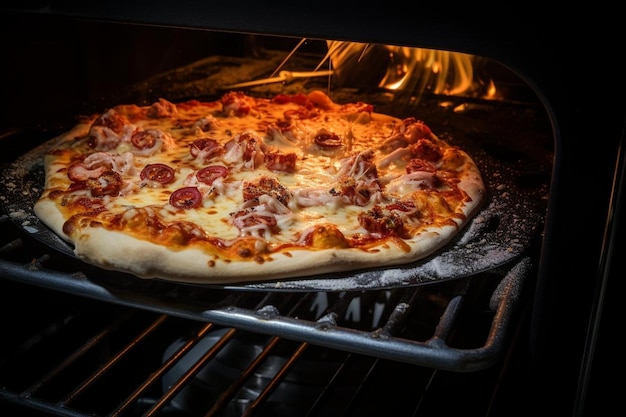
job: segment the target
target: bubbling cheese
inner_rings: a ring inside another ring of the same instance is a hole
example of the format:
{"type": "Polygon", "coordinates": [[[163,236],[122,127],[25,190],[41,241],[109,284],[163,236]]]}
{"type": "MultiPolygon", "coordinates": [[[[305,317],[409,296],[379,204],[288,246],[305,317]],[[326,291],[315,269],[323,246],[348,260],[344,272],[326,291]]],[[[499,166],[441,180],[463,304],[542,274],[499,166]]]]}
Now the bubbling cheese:
{"type": "MultiPolygon", "coordinates": [[[[468,157],[437,139],[423,123],[412,119],[403,120],[374,113],[372,107],[363,103],[339,105],[320,92],[308,95],[278,96],[273,99],[253,98],[242,93],[230,92],[214,102],[191,101],[175,104],[162,99],[150,106],[119,105],[85,123],[82,135],[66,135],[48,154],[46,161],[46,190],[42,198],[53,201],[68,223],[62,227],[74,241],[90,227],[104,227],[165,246],[194,247],[218,257],[240,256],[258,259],[273,251],[286,251],[309,245],[316,251],[326,244],[344,248],[370,248],[378,241],[405,239],[418,235],[423,228],[450,224],[450,217],[462,218],[466,204],[472,200],[458,185],[462,170],[476,166],[461,163],[468,157]],[[167,171],[168,175],[143,174],[146,165],[167,171]],[[433,160],[440,155],[454,155],[454,161],[446,163],[433,160]],[[409,172],[409,167],[432,166],[436,171],[420,170],[409,172]],[[429,194],[445,189],[445,195],[434,198],[429,194]],[[207,168],[212,170],[210,178],[198,174],[207,168]],[[180,196],[177,191],[182,189],[192,192],[180,196]],[[429,146],[418,146],[420,141],[427,141],[429,146]],[[427,162],[409,164],[414,159],[427,162]]],[[[479,173],[473,177],[480,182],[479,173]]]]}

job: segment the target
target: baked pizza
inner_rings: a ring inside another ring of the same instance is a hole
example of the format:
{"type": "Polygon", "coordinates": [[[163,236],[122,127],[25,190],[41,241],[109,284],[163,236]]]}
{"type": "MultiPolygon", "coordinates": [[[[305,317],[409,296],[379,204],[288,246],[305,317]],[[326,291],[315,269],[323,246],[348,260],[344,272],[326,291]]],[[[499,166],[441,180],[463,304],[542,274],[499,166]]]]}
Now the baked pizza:
{"type": "Polygon", "coordinates": [[[375,112],[372,105],[364,102],[337,103],[322,91],[261,98],[232,90],[214,101],[192,100],[176,103],[161,98],[150,105],[121,104],[95,115],[81,117],[71,130],[54,139],[44,158],[45,186],[33,209],[40,220],[71,245],[77,257],[98,267],[130,273],[142,278],[156,278],[189,283],[232,283],[275,280],[412,263],[427,257],[451,241],[475,215],[485,199],[486,188],[474,160],[465,151],[438,138],[424,121],[414,118],[401,118],[375,112]]]}

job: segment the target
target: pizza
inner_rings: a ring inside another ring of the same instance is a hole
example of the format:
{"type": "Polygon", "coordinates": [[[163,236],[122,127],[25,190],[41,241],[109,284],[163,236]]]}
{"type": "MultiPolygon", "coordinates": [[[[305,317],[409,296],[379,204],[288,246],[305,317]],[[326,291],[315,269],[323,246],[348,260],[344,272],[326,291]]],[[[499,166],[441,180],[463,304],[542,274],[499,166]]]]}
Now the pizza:
{"type": "Polygon", "coordinates": [[[230,91],[213,100],[191,100],[175,103],[162,98],[149,105],[118,104],[99,114],[81,116],[70,130],[53,139],[44,157],[45,184],[32,209],[40,220],[71,245],[77,257],[100,268],[126,272],[141,278],[155,278],[188,283],[234,283],[275,280],[415,263],[447,245],[479,211],[487,191],[478,167],[467,152],[440,139],[425,122],[416,117],[402,118],[375,112],[373,106],[365,102],[337,103],[322,91],[259,98],[239,91],[230,91]]]}

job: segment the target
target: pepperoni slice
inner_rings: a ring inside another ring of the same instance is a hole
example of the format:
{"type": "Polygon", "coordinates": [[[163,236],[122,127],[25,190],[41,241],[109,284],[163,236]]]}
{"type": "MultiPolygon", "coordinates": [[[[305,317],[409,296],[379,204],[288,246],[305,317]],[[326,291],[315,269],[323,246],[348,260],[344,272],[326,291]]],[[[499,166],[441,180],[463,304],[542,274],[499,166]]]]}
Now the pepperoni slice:
{"type": "Polygon", "coordinates": [[[314,140],[317,145],[324,148],[336,148],[341,146],[342,144],[341,138],[337,134],[331,133],[323,133],[315,136],[314,140]]]}
{"type": "Polygon", "coordinates": [[[202,195],[199,190],[195,187],[184,187],[174,191],[170,196],[169,203],[175,207],[185,209],[189,209],[196,208],[200,206],[202,201],[202,195]]]}
{"type": "Polygon", "coordinates": [[[136,148],[141,149],[152,148],[155,144],[157,139],[155,132],[151,131],[140,130],[133,133],[131,137],[131,142],[136,148]]]}
{"type": "Polygon", "coordinates": [[[175,174],[174,169],[165,164],[159,163],[155,163],[153,164],[149,164],[144,167],[140,174],[140,178],[143,180],[148,180],[157,182],[163,184],[167,184],[171,183],[174,179],[175,174]]]}
{"type": "Polygon", "coordinates": [[[292,124],[290,121],[286,120],[278,120],[275,124],[282,133],[283,133],[292,129],[292,124]]]}
{"type": "Polygon", "coordinates": [[[118,196],[123,184],[123,180],[120,174],[111,170],[103,172],[98,178],[88,178],[85,183],[90,190],[93,197],[99,197],[107,195],[114,196],[118,196]]]}
{"type": "Polygon", "coordinates": [[[210,185],[218,178],[223,177],[225,178],[228,174],[228,170],[226,167],[218,165],[214,165],[212,166],[208,166],[203,168],[196,173],[196,176],[198,180],[206,184],[210,185]]]}

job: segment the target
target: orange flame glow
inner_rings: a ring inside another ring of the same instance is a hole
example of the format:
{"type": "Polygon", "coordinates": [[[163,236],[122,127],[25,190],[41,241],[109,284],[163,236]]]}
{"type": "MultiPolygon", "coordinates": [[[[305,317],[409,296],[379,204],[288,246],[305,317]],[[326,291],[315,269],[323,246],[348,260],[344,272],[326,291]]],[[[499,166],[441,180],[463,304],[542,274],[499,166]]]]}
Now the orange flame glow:
{"type": "MultiPolygon", "coordinates": [[[[370,75],[377,69],[372,67],[373,59],[366,59],[376,55],[379,62],[385,62],[386,68],[380,69],[381,75],[377,86],[391,91],[406,91],[419,95],[426,91],[434,94],[449,95],[471,95],[478,88],[475,75],[475,56],[467,54],[455,52],[420,48],[335,41],[327,41],[328,49],[327,56],[335,69],[339,72],[345,67],[349,67],[352,79],[359,77],[359,73],[365,72],[370,75]]],[[[495,91],[489,93],[494,96],[495,91]]],[[[491,88],[495,88],[492,83],[491,88]]]]}

